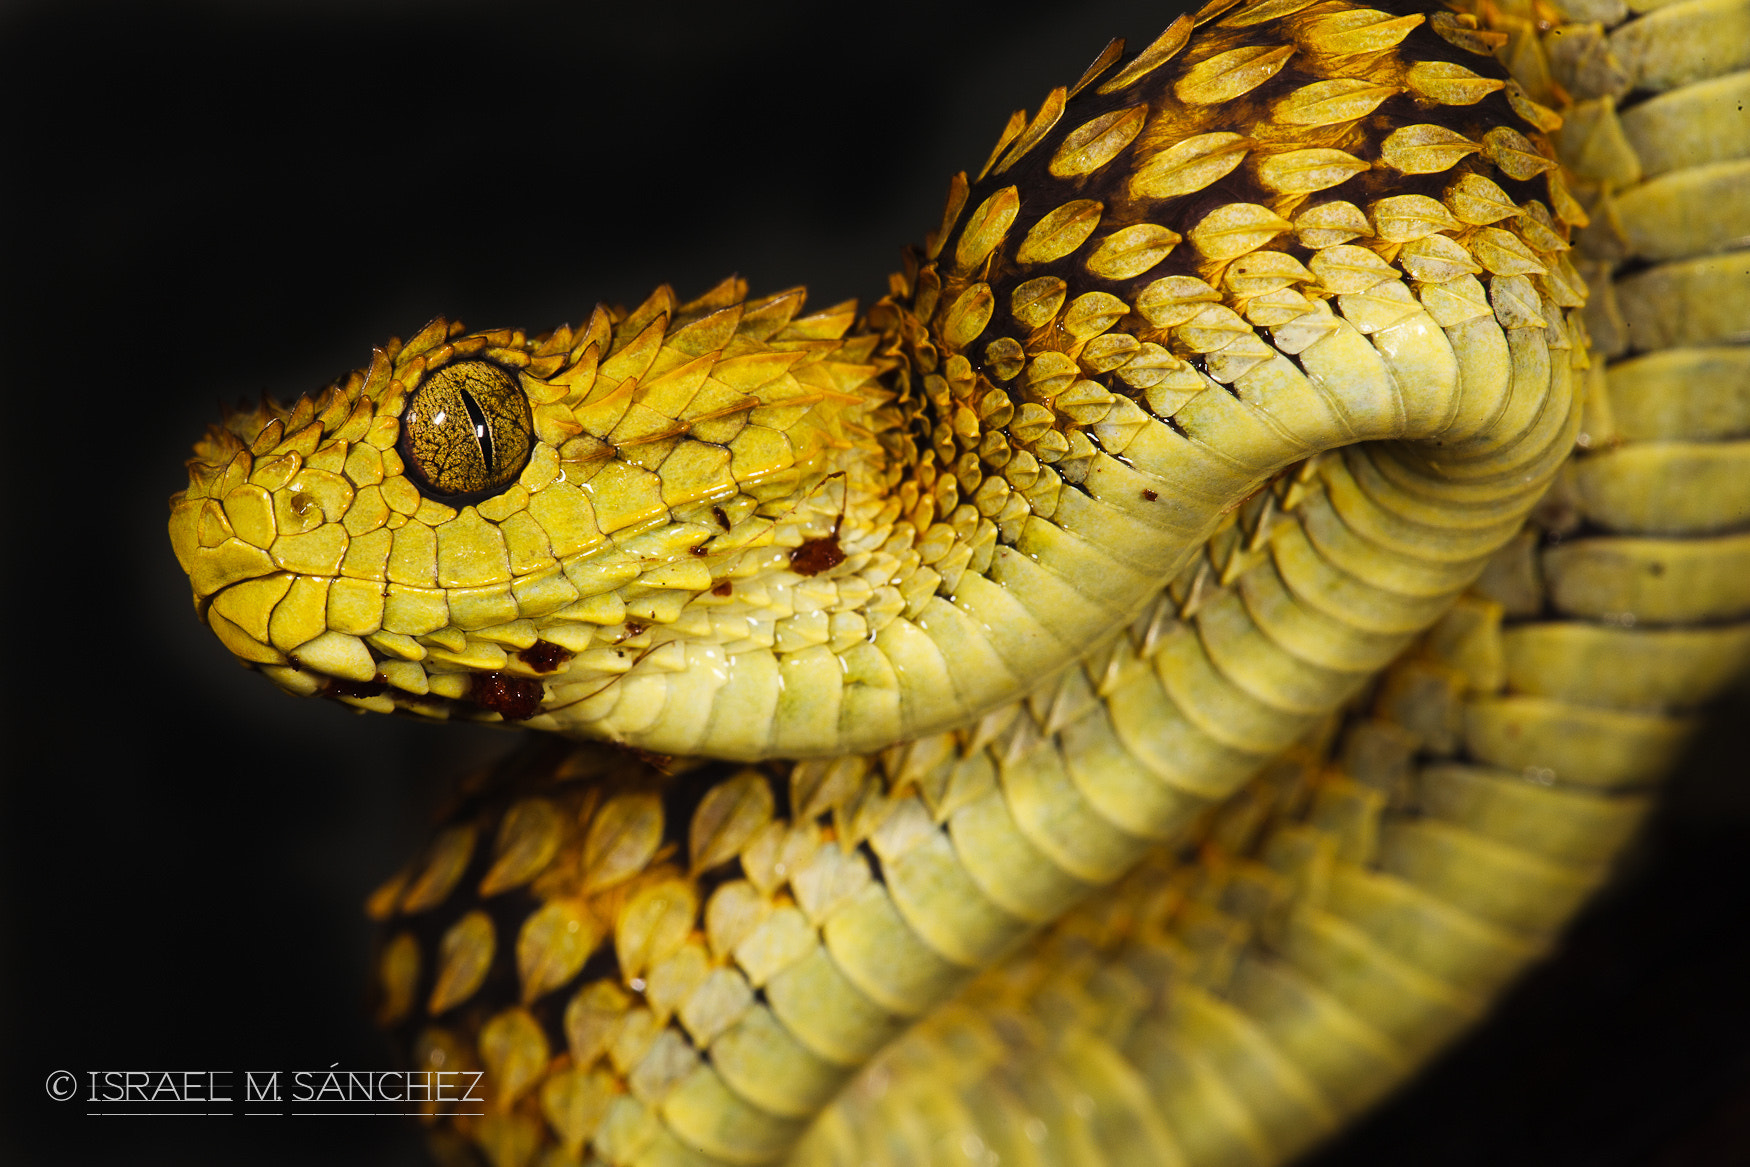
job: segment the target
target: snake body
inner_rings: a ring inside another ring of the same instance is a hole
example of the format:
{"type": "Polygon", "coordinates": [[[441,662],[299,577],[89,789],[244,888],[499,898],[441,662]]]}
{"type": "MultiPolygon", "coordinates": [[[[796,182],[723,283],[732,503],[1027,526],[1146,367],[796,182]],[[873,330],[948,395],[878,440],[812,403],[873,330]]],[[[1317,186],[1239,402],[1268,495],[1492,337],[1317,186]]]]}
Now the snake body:
{"type": "Polygon", "coordinates": [[[485,1071],[490,1113],[439,1124],[439,1146],[499,1163],[1024,1162],[1273,1163],[1297,1153],[1405,1077],[1540,951],[1608,868],[1703,703],[1750,658],[1750,414],[1741,243],[1750,231],[1745,123],[1744,0],[1685,0],[1636,16],[1613,4],[1384,12],[1344,0],[1217,0],[1129,58],[1114,41],[1079,81],[1011,120],[979,175],[952,182],[942,223],[862,318],[848,303],[806,314],[800,289],[755,299],[733,278],[688,303],[668,291],[540,337],[435,322],[320,394],[230,417],[199,444],[170,526],[201,617],[232,651],[285,688],[380,711],[504,720],[633,749],[532,746],[481,779],[425,853],[377,894],[380,1014],[426,1067],[485,1071]]]}

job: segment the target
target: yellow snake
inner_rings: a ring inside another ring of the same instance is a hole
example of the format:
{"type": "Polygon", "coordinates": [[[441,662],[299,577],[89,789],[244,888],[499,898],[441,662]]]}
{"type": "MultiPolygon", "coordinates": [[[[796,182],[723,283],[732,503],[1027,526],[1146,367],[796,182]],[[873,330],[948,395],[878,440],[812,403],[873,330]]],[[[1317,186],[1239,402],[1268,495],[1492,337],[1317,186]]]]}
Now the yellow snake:
{"type": "Polygon", "coordinates": [[[801,290],[754,297],[735,279],[684,303],[669,290],[541,337],[435,322],[320,394],[228,418],[199,444],[170,526],[201,616],[232,652],[287,689],[377,710],[510,721],[634,749],[532,747],[485,778],[423,855],[377,894],[381,1014],[424,1066],[485,1071],[489,1113],[436,1126],[438,1146],[500,1164],[774,1162],[1273,1163],[1298,1153],[1406,1076],[1538,953],[1607,868],[1702,703],[1750,657],[1750,417],[1741,244],[1749,231],[1745,0],[1398,12],[1337,0],[1217,0],[1132,56],[1114,41],[1080,79],[1009,123],[981,171],[953,180],[942,222],[872,307],[807,310],[801,290]]]}

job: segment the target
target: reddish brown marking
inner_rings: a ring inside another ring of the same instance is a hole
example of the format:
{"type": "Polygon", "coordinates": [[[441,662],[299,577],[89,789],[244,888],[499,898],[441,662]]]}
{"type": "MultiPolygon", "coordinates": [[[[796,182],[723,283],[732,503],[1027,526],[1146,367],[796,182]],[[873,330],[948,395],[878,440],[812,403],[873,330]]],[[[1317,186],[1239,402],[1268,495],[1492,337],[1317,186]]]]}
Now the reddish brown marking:
{"type": "Polygon", "coordinates": [[[1152,489],[1143,489],[1141,493],[1144,499],[1151,502],[1158,500],[1158,493],[1152,489]]]}
{"type": "Polygon", "coordinates": [[[835,533],[824,538],[804,541],[791,553],[791,569],[801,576],[814,576],[843,562],[846,557],[835,533]]]}
{"type": "Polygon", "coordinates": [[[570,662],[574,654],[561,646],[544,640],[537,640],[533,645],[516,653],[518,659],[540,673],[550,673],[570,662]]]}
{"type": "Polygon", "coordinates": [[[733,591],[732,581],[724,580],[712,586],[711,593],[716,596],[722,597],[726,597],[731,595],[733,591]]]}
{"type": "Polygon", "coordinates": [[[338,678],[329,678],[320,693],[322,697],[337,698],[346,697],[360,699],[373,697],[381,694],[387,687],[386,681],[379,675],[368,681],[360,681],[338,678]]]}
{"type": "Polygon", "coordinates": [[[720,505],[714,505],[711,509],[712,514],[722,528],[726,531],[730,530],[732,525],[729,520],[726,512],[720,505]]]}
{"type": "Polygon", "coordinates": [[[507,721],[527,720],[538,712],[543,698],[543,687],[540,681],[527,678],[514,677],[501,672],[474,675],[468,698],[483,709],[498,713],[507,721]]]}
{"type": "Polygon", "coordinates": [[[695,556],[702,557],[709,553],[705,545],[701,543],[690,548],[690,553],[695,556]]]}
{"type": "Polygon", "coordinates": [[[594,743],[594,747],[615,751],[664,776],[673,776],[677,769],[677,758],[673,756],[654,752],[617,742],[606,741],[594,743]]]}
{"type": "Polygon", "coordinates": [[[646,630],[647,625],[634,620],[626,620],[625,625],[627,638],[634,637],[640,634],[646,630]]]}

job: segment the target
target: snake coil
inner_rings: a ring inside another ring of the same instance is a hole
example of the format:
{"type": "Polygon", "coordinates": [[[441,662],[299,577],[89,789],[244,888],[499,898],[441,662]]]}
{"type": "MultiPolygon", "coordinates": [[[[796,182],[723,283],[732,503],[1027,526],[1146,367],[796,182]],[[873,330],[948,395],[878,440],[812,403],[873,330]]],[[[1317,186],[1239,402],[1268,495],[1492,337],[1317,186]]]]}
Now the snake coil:
{"type": "Polygon", "coordinates": [[[229,417],[198,444],[169,526],[200,617],[234,654],[291,692],[420,716],[512,722],[630,750],[534,744],[479,779],[423,855],[376,894],[380,1015],[427,1069],[482,1069],[490,1104],[434,1127],[439,1150],[495,1163],[1024,1162],[1279,1163],[1406,1077],[1540,951],[1609,866],[1701,704],[1750,656],[1750,412],[1741,242],[1749,233],[1746,49],[1694,50],[1707,27],[1750,25],[1746,0],[1681,0],[1635,17],[1608,0],[1425,11],[1336,0],[1215,0],[1131,57],[1114,40],[1078,81],[1010,120],[978,176],[953,179],[942,222],[863,317],[848,303],[805,314],[801,289],[755,298],[734,278],[686,303],[669,291],[541,336],[435,322],[320,393],[229,417]]]}

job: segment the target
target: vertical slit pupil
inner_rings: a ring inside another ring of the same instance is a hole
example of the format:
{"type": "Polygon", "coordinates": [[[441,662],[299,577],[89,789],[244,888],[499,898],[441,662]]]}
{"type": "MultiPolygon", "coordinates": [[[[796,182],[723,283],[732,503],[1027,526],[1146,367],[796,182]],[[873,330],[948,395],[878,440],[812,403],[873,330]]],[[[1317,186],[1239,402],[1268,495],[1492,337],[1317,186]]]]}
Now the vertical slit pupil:
{"type": "Polygon", "coordinates": [[[466,388],[458,387],[458,393],[471,421],[474,434],[481,448],[483,466],[488,475],[494,470],[493,445],[491,430],[486,421],[484,412],[474,397],[466,388]]]}

